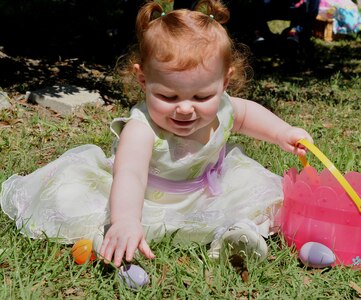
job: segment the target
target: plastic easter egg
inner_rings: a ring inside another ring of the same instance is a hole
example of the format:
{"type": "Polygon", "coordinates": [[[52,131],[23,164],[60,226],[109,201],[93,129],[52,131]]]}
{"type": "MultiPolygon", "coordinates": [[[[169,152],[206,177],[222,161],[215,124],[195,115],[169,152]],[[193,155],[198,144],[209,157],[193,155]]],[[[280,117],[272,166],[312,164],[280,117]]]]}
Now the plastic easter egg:
{"type": "Polygon", "coordinates": [[[79,240],[73,245],[72,250],[72,255],[74,259],[77,264],[83,264],[89,260],[90,261],[94,261],[96,258],[96,256],[92,249],[92,241],[90,240],[79,240]]]}
{"type": "Polygon", "coordinates": [[[304,265],[315,268],[322,268],[330,266],[335,263],[336,259],[335,255],[331,249],[324,245],[320,243],[314,242],[308,242],[303,245],[300,249],[299,255],[300,259],[304,265]]]}
{"type": "Polygon", "coordinates": [[[130,264],[128,264],[128,265],[120,267],[119,274],[121,281],[125,283],[128,287],[134,288],[138,288],[148,284],[149,282],[149,277],[145,270],[140,267],[136,265],[130,264]]]}

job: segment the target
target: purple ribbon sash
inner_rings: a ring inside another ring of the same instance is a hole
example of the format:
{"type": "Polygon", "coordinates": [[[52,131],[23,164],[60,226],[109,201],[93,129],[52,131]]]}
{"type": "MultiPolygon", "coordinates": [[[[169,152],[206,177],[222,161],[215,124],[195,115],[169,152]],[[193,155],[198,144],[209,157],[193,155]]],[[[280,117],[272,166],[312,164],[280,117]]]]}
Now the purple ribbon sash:
{"type": "Polygon", "coordinates": [[[225,147],[223,147],[220,153],[218,161],[214,165],[210,165],[205,169],[204,173],[200,176],[190,180],[180,180],[178,181],[166,179],[152,174],[148,174],[148,185],[153,188],[172,194],[183,194],[193,192],[201,189],[207,187],[212,195],[215,196],[220,195],[222,191],[218,177],[221,171],[225,155],[225,147]]]}

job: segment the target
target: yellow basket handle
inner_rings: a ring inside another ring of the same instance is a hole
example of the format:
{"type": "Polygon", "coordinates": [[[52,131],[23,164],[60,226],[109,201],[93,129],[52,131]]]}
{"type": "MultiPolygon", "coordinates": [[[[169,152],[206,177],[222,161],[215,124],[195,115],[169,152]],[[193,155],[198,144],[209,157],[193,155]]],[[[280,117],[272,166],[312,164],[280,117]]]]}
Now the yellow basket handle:
{"type": "MultiPolygon", "coordinates": [[[[336,179],[341,185],[345,190],[355,204],[361,214],[361,199],[349,183],[340,172],[334,165],[316,146],[305,139],[300,139],[295,145],[301,144],[309,150],[320,160],[336,179]]],[[[306,156],[299,156],[301,162],[304,167],[309,166],[306,156]]]]}

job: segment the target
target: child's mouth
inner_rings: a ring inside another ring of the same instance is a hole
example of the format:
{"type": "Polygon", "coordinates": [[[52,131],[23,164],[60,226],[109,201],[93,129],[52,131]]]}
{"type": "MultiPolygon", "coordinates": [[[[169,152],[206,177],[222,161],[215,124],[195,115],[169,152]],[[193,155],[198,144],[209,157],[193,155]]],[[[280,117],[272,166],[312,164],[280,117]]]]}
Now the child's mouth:
{"type": "Polygon", "coordinates": [[[174,124],[181,127],[186,127],[191,125],[197,120],[181,120],[171,119],[174,124]]]}

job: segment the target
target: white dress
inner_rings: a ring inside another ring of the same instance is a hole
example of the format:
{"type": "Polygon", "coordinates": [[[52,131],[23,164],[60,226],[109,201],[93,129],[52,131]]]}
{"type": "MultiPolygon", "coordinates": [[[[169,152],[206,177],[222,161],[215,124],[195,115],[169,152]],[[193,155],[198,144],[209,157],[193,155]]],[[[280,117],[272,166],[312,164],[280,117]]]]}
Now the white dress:
{"type": "MultiPolygon", "coordinates": [[[[143,122],[153,129],[155,139],[142,215],[142,222],[148,241],[159,239],[167,233],[177,232],[175,241],[206,243],[216,239],[236,222],[250,222],[262,235],[268,236],[274,221],[277,210],[283,200],[282,183],[281,177],[272,173],[244,154],[239,148],[227,149],[225,157],[223,153],[233,125],[233,109],[228,95],[224,93],[218,113],[219,126],[206,145],[174,135],[161,129],[151,121],[143,101],[132,108],[130,118],[119,118],[112,121],[111,130],[118,136],[124,123],[134,118],[143,122]]],[[[0,198],[1,207],[10,218],[14,219],[21,232],[33,238],[51,237],[58,238],[64,243],[72,243],[81,238],[93,238],[109,221],[109,197],[112,180],[112,169],[113,157],[107,158],[102,150],[94,145],[84,145],[70,150],[49,164],[26,176],[13,175],[3,183],[0,198]]]]}

